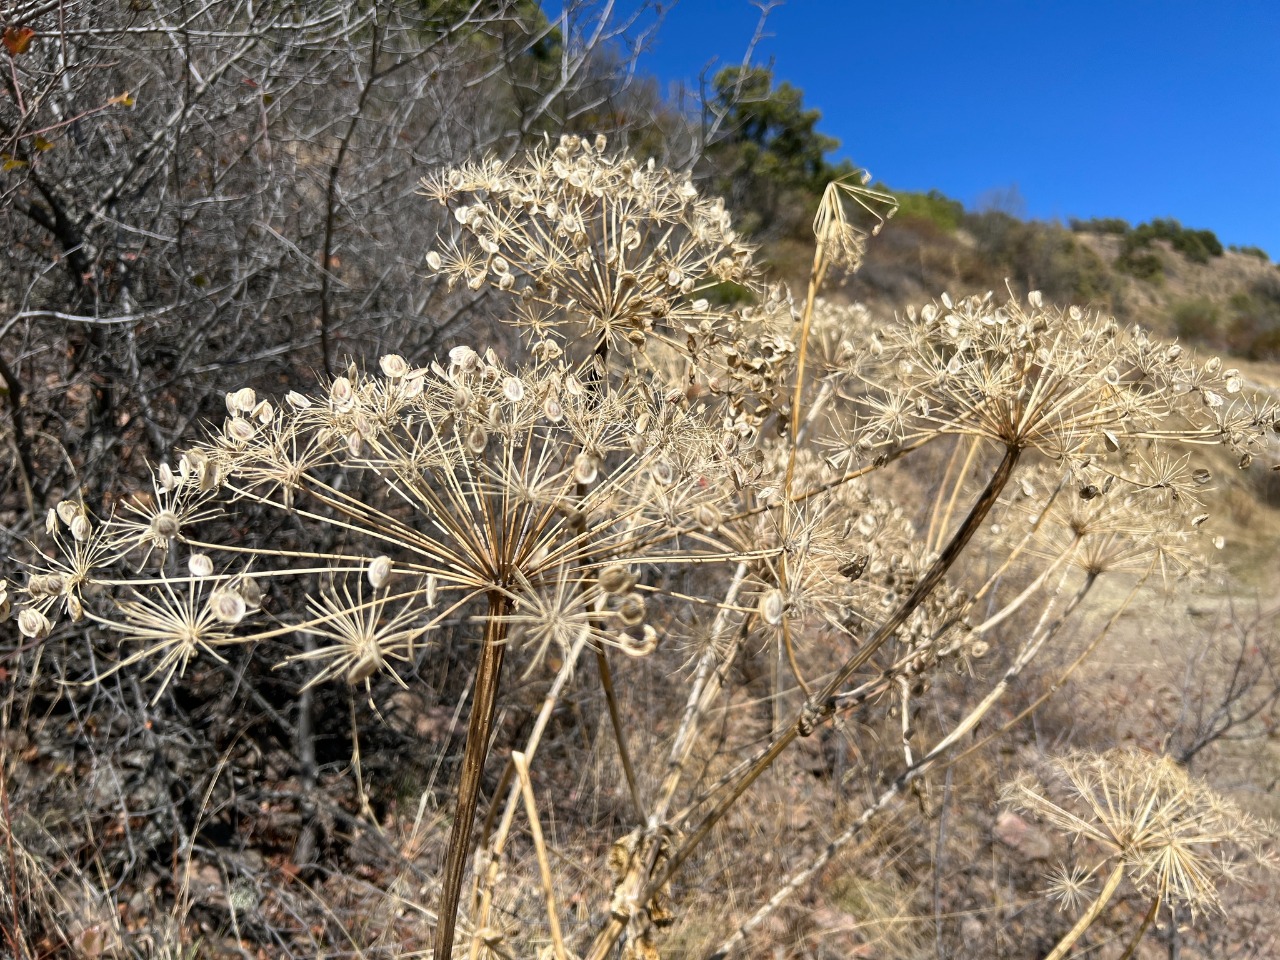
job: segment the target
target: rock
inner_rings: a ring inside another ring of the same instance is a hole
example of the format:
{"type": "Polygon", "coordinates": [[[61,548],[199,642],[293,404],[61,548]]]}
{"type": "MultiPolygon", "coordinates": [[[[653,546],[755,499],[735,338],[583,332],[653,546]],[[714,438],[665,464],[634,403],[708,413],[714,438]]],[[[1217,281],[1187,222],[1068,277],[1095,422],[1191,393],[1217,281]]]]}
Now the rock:
{"type": "Polygon", "coordinates": [[[1043,830],[1011,811],[1002,811],[997,818],[993,831],[995,838],[1018,853],[1026,860],[1046,860],[1052,855],[1052,842],[1043,830]]]}

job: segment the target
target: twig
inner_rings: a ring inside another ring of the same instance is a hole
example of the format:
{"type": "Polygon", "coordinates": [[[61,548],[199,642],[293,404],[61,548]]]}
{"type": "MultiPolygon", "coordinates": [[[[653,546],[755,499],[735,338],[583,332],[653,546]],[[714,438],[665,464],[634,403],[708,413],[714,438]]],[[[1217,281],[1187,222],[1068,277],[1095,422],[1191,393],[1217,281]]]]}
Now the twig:
{"type": "Polygon", "coordinates": [[[512,759],[518,775],[539,867],[551,936],[556,960],[568,960],[560,927],[554,892],[554,885],[540,823],[526,758],[522,752],[513,751],[512,759]]]}

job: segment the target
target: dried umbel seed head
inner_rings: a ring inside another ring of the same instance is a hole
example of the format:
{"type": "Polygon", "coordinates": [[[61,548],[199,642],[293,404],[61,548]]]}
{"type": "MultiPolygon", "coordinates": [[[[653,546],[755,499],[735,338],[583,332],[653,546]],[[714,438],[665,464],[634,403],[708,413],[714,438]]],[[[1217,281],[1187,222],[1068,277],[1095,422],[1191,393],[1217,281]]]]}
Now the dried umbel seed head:
{"type": "Polygon", "coordinates": [[[392,560],[383,554],[374,559],[367,570],[367,577],[370,584],[374,589],[379,589],[387,583],[392,570],[392,560]]]}
{"type": "Polygon", "coordinates": [[[776,626],[782,623],[786,607],[785,598],[781,590],[775,588],[768,591],[761,596],[757,607],[759,615],[764,622],[772,626],[776,626]]]}
{"type": "Polygon", "coordinates": [[[223,588],[215,591],[209,598],[210,609],[214,617],[219,621],[225,624],[234,625],[240,622],[246,614],[247,606],[242,596],[238,592],[223,588]]]}
{"type": "Polygon", "coordinates": [[[212,576],[214,569],[213,561],[208,555],[201,553],[193,553],[188,560],[188,568],[192,576],[199,578],[203,578],[212,576]]]}
{"type": "Polygon", "coordinates": [[[599,586],[606,593],[612,595],[620,595],[630,590],[636,581],[636,577],[621,565],[611,565],[601,571],[598,580],[599,586]]]}
{"type": "Polygon", "coordinates": [[[624,624],[629,627],[637,626],[644,621],[645,611],[645,599],[640,593],[631,593],[623,597],[617,612],[619,617],[624,624]]]}
{"type": "Polygon", "coordinates": [[[45,639],[53,628],[47,617],[40,611],[32,607],[26,607],[19,612],[18,622],[20,633],[25,637],[35,640],[45,639]]]}

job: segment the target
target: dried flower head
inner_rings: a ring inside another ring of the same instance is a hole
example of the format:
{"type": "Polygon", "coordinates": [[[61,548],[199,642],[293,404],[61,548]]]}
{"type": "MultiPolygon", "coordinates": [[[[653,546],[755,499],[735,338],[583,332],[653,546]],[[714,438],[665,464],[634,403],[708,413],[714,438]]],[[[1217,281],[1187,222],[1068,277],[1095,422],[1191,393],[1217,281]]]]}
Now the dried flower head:
{"type": "Polygon", "coordinates": [[[1003,802],[1033,815],[1076,838],[1094,842],[1106,857],[1123,865],[1130,880],[1147,895],[1183,905],[1192,911],[1222,908],[1221,889],[1243,865],[1263,863],[1263,850],[1276,836],[1275,828],[1251,818],[1169,758],[1131,749],[1116,749],[1101,753],[1080,752],[1047,760],[1040,775],[1027,774],[1004,787],[1003,802]]]}

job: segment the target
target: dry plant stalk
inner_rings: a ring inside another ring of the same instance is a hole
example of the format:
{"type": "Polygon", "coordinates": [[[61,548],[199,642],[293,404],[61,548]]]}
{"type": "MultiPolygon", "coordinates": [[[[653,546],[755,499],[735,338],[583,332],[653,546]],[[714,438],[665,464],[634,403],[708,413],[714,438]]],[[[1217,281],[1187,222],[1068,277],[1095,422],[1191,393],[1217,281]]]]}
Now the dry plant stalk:
{"type": "MultiPolygon", "coordinates": [[[[1245,463],[1278,425],[1274,408],[1250,397],[1241,375],[1093,313],[990,295],[926,304],[886,324],[818,297],[829,267],[856,261],[862,242],[891,211],[889,198],[842,183],[824,200],[811,284],[803,306],[763,279],[720,202],[703,199],[684,176],[607,152],[605,142],[569,137],[515,161],[487,160],[433,174],[422,190],[449,210],[454,228],[425,259],[451,283],[508,296],[528,354],[512,361],[483,346],[459,346],[439,360],[383,356],[373,373],[354,364],[316,389],[267,400],[246,387],[226,393],[226,422],[155,473],[151,492],[100,517],[85,499],[61,502],[16,594],[20,632],[39,645],[84,621],[115,642],[113,672],[140,667],[156,698],[199,656],[222,659],[233,646],[308,634],[322,642],[288,660],[314,669],[312,683],[338,679],[366,689],[433,654],[440,625],[472,622],[476,670],[463,764],[438,907],[435,956],[450,957],[494,717],[508,675],[562,664],[511,786],[473,898],[473,957],[511,936],[487,926],[512,818],[521,798],[537,824],[528,785],[545,719],[587,650],[596,657],[636,821],[626,836],[625,879],[600,930],[555,930],[554,863],[535,837],[556,955],[608,958],[626,933],[625,956],[657,956],[668,886],[756,781],[788,748],[842,711],[896,697],[905,764],[853,821],[853,833],[948,757],[1104,575],[1133,570],[1187,574],[1211,536],[1204,505],[1209,475],[1180,445],[1227,444],[1245,463]],[[780,723],[764,745],[730,739],[734,762],[708,787],[690,764],[743,650],[785,653],[803,702],[776,690],[780,723]],[[939,669],[979,661],[1012,613],[1037,604],[1040,623],[1012,654],[1012,666],[955,728],[928,742],[904,720],[939,669]],[[946,436],[968,444],[925,536],[875,477],[946,436]],[[657,658],[684,707],[662,758],[629,750],[626,688],[630,659],[657,658]],[[959,576],[974,545],[1001,550],[1006,562],[983,584],[959,576]],[[325,550],[284,533],[257,538],[263,516],[328,533],[325,550]],[[1001,574],[1017,558],[1040,566],[1012,597],[1001,574]],[[839,658],[817,663],[821,684],[805,680],[799,661],[838,648],[839,658]],[[865,230],[849,212],[862,205],[876,215],[865,230]]],[[[725,955],[817,870],[796,871],[716,955],[725,955]]]]}

